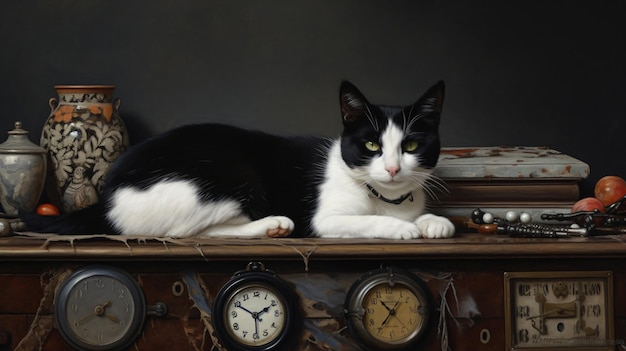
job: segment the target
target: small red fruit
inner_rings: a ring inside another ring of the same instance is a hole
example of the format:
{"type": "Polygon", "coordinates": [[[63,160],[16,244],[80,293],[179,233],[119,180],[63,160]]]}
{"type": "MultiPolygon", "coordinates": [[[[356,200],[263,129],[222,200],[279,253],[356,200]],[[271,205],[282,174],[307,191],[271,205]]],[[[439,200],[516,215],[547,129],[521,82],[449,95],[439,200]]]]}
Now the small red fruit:
{"type": "Polygon", "coordinates": [[[38,206],[36,211],[38,215],[47,216],[56,216],[60,215],[60,212],[56,206],[52,204],[46,203],[45,203],[38,206]]]}
{"type": "MultiPolygon", "coordinates": [[[[600,214],[605,214],[605,207],[601,201],[594,197],[588,197],[580,200],[575,203],[572,208],[572,213],[577,212],[590,212],[596,210],[598,210],[600,214]]],[[[595,221],[598,226],[602,223],[602,218],[596,218],[595,221]]],[[[584,218],[580,218],[575,221],[580,224],[584,223],[584,218]]]]}
{"type": "Polygon", "coordinates": [[[572,212],[587,211],[593,211],[597,209],[601,213],[605,213],[605,207],[602,202],[598,199],[594,197],[588,197],[580,200],[575,203],[572,208],[572,212]]]}
{"type": "Polygon", "coordinates": [[[626,194],[626,181],[622,178],[618,176],[605,176],[600,179],[596,184],[594,190],[594,194],[597,199],[601,201],[604,206],[606,207],[623,198],[626,194]]]}

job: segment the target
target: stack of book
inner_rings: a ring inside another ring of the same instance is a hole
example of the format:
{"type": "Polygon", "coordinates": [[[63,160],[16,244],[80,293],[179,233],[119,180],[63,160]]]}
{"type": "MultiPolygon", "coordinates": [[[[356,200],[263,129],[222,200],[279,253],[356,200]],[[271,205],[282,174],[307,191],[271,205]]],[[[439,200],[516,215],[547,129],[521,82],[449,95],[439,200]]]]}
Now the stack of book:
{"type": "Polygon", "coordinates": [[[580,199],[579,182],[589,175],[589,167],[586,163],[547,147],[443,147],[434,173],[445,185],[447,191],[435,191],[435,195],[429,205],[431,212],[448,217],[469,217],[476,207],[497,217],[504,217],[507,211],[525,212],[531,215],[533,222],[542,222],[541,215],[545,213],[569,213],[573,204],[580,199]]]}

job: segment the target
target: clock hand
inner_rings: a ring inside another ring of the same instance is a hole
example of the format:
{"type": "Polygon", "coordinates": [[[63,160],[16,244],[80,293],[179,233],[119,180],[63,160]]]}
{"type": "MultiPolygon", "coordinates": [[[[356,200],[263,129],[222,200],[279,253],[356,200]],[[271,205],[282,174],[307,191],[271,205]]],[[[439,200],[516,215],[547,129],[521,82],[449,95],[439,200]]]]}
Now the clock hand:
{"type": "Polygon", "coordinates": [[[381,303],[389,312],[387,316],[383,321],[381,324],[381,327],[385,325],[392,315],[395,315],[395,309],[399,303],[400,301],[400,299],[398,299],[390,310],[387,306],[381,299],[381,303]]]}
{"type": "Polygon", "coordinates": [[[99,314],[100,310],[98,310],[98,306],[96,306],[96,315],[105,317],[113,322],[118,323],[120,322],[119,318],[113,315],[105,313],[105,308],[110,306],[111,305],[111,301],[107,301],[102,307],[101,314],[99,314]]]}
{"type": "Polygon", "coordinates": [[[258,316],[254,316],[255,326],[255,334],[258,338],[259,333],[258,335],[258,327],[259,321],[258,316]]]}
{"type": "Polygon", "coordinates": [[[95,316],[100,316],[105,315],[105,308],[111,305],[111,301],[107,301],[105,304],[101,305],[97,305],[95,306],[93,311],[92,312],[76,322],[77,326],[78,325],[82,324],[90,319],[95,316]]]}
{"type": "Polygon", "coordinates": [[[270,305],[264,308],[260,311],[258,312],[252,313],[253,317],[254,318],[258,320],[260,322],[262,322],[262,319],[260,318],[259,317],[264,313],[268,312],[272,305],[271,303],[270,305]]]}
{"type": "Polygon", "coordinates": [[[382,306],[389,311],[393,310],[391,309],[386,305],[384,301],[380,300],[382,306]]]}
{"type": "Polygon", "coordinates": [[[382,322],[379,329],[383,327],[393,314],[393,313],[390,312],[387,316],[382,322]]]}
{"type": "Polygon", "coordinates": [[[104,314],[104,318],[105,317],[111,321],[117,323],[121,322],[120,321],[119,318],[116,317],[116,316],[108,314],[104,314]]]}
{"type": "Polygon", "coordinates": [[[78,326],[84,323],[93,317],[96,316],[96,312],[92,312],[90,313],[76,322],[75,321],[76,326],[78,326]]]}
{"type": "Polygon", "coordinates": [[[236,306],[248,313],[252,315],[254,315],[254,313],[244,307],[240,305],[238,306],[236,306]]]}
{"type": "Polygon", "coordinates": [[[267,313],[268,312],[272,305],[270,305],[266,307],[261,310],[262,311],[257,312],[257,317],[264,313],[267,313]]]}
{"type": "Polygon", "coordinates": [[[261,312],[253,312],[244,307],[240,305],[236,307],[238,307],[240,308],[251,315],[255,322],[255,330],[258,329],[257,325],[259,321],[263,321],[259,318],[259,314],[263,313],[263,311],[261,312]]]}
{"type": "Polygon", "coordinates": [[[117,317],[110,315],[106,313],[106,307],[110,306],[112,302],[111,301],[107,301],[106,303],[100,306],[96,306],[94,310],[94,313],[98,316],[103,316],[112,321],[117,323],[120,321],[117,317]]]}
{"type": "Polygon", "coordinates": [[[537,318],[542,317],[556,313],[557,315],[561,315],[565,312],[574,312],[577,310],[573,309],[567,309],[561,308],[557,308],[548,311],[541,314],[536,315],[532,316],[526,318],[526,320],[534,319],[537,318]]]}

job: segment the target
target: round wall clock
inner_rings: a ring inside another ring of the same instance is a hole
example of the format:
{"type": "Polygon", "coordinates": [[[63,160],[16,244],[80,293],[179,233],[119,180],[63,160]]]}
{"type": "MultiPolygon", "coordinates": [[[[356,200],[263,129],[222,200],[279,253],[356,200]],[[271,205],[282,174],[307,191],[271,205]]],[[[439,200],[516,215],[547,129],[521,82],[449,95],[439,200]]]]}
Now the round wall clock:
{"type": "Polygon", "coordinates": [[[431,299],[425,284],[414,275],[409,272],[389,267],[371,271],[359,278],[352,286],[347,295],[345,303],[345,311],[348,328],[355,341],[364,348],[370,350],[414,350],[427,328],[431,306],[431,299]]]}
{"type": "Polygon", "coordinates": [[[286,282],[264,267],[261,263],[254,262],[249,264],[246,270],[238,272],[221,288],[215,298],[213,309],[213,321],[215,330],[224,346],[230,350],[274,350],[282,346],[293,329],[296,310],[296,300],[295,295],[286,282]]]}
{"type": "Polygon", "coordinates": [[[89,266],[78,270],[62,283],[56,295],[54,310],[54,318],[58,328],[65,340],[74,347],[81,350],[116,350],[121,349],[133,343],[141,332],[146,314],[145,298],[139,285],[129,274],[116,268],[104,266],[89,266]]]}

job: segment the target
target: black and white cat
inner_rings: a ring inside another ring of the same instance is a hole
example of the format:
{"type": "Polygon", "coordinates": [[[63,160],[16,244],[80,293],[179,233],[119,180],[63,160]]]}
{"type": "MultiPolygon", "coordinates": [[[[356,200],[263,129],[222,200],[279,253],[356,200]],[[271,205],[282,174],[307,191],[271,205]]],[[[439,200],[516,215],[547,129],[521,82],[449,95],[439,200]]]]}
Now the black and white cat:
{"type": "Polygon", "coordinates": [[[444,82],[434,85],[413,105],[402,107],[372,105],[351,83],[345,82],[340,87],[340,101],[344,130],[339,139],[311,137],[283,137],[216,124],[190,125],[175,129],[130,148],[114,164],[108,173],[99,204],[76,212],[56,217],[41,217],[30,215],[24,217],[31,230],[65,234],[88,233],[109,233],[155,237],[245,237],[314,236],[326,238],[387,238],[391,239],[444,238],[454,235],[454,226],[448,219],[424,213],[432,170],[438,159],[440,148],[438,128],[444,93],[444,82]]]}

